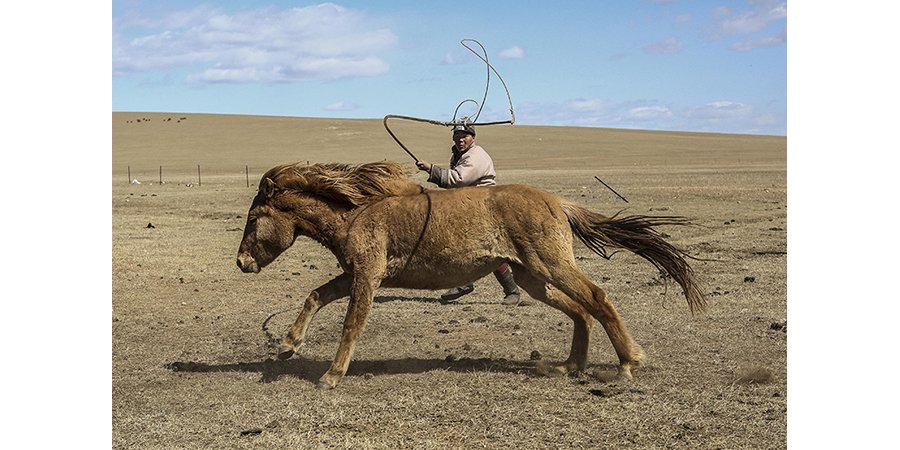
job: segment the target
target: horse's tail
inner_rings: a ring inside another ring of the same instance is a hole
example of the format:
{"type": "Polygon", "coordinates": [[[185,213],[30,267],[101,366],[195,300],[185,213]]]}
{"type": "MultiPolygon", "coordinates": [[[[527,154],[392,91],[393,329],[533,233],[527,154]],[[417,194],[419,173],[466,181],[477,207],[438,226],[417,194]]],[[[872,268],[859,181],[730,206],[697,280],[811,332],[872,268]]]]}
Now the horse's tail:
{"type": "Polygon", "coordinates": [[[606,247],[622,248],[630,251],[652,263],[658,269],[663,270],[669,275],[682,287],[692,314],[707,309],[703,294],[691,268],[686,261],[687,254],[664,240],[654,227],[666,225],[691,225],[687,219],[671,216],[651,216],[635,215],[618,218],[618,214],[610,218],[590,211],[576,204],[567,202],[562,205],[573,233],[593,251],[609,260],[611,255],[607,254],[606,247]]]}

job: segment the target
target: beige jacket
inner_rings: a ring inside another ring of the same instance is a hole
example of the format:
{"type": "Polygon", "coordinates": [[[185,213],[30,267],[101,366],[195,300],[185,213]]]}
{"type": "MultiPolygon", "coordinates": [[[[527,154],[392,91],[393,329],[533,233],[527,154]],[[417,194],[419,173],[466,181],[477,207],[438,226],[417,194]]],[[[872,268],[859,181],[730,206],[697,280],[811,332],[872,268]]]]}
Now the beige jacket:
{"type": "Polygon", "coordinates": [[[429,174],[428,182],[432,182],[443,188],[455,188],[471,186],[495,186],[496,175],[491,158],[483,148],[474,144],[465,150],[459,153],[454,146],[449,169],[444,168],[433,165],[429,174]]]}

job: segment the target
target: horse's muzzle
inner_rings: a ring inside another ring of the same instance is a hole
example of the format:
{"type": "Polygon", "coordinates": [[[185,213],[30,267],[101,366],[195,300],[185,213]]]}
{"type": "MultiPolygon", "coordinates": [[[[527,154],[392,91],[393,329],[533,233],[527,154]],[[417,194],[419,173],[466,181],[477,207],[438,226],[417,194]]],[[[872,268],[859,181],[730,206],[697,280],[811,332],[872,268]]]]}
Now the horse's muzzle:
{"type": "Polygon", "coordinates": [[[246,254],[239,254],[237,260],[237,264],[241,271],[245,273],[260,273],[260,266],[250,255],[246,254]]]}

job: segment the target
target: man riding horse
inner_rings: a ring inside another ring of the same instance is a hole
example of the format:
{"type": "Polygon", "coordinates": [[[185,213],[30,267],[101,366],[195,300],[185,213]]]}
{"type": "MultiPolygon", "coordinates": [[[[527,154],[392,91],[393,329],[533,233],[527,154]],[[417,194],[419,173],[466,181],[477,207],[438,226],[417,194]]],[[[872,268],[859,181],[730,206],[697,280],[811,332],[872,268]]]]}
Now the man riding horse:
{"type": "MultiPolygon", "coordinates": [[[[419,169],[430,173],[427,181],[444,188],[458,188],[470,186],[496,186],[495,178],[496,176],[491,157],[481,146],[474,144],[476,133],[472,126],[465,124],[453,128],[453,140],[454,144],[451,148],[452,153],[449,170],[419,159],[416,164],[419,169]]],[[[503,305],[518,305],[520,298],[520,293],[508,264],[504,263],[493,272],[504,291],[503,305]]],[[[447,301],[453,300],[472,292],[475,287],[471,283],[466,285],[453,288],[445,292],[441,296],[442,300],[447,301]]]]}

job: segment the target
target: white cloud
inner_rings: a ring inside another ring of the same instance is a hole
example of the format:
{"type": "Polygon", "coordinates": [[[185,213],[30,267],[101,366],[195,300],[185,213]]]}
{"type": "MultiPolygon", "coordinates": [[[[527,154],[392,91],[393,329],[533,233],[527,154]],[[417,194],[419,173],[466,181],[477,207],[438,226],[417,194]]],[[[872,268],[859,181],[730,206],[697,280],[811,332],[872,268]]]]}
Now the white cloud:
{"type": "Polygon", "coordinates": [[[638,107],[629,109],[623,117],[628,120],[642,121],[651,120],[656,120],[669,118],[673,116],[673,112],[668,108],[663,106],[649,106],[645,107],[638,107]]]}
{"type": "Polygon", "coordinates": [[[516,113],[517,123],[532,125],[549,125],[558,124],[569,125],[573,124],[580,125],[591,125],[596,126],[607,122],[612,119],[608,106],[604,101],[596,99],[592,100],[577,99],[561,103],[557,102],[527,102],[516,105],[516,113]]]}
{"type": "Polygon", "coordinates": [[[783,119],[772,113],[757,115],[754,105],[737,102],[721,101],[675,111],[666,106],[656,105],[654,101],[634,101],[615,104],[599,99],[577,99],[564,102],[528,102],[516,105],[517,124],[528,125],[566,125],[604,127],[626,129],[671,130],[724,133],[784,134],[786,127],[783,119]]]}
{"type": "Polygon", "coordinates": [[[172,11],[168,12],[161,17],[153,17],[148,13],[144,11],[134,10],[129,10],[120,16],[112,19],[113,30],[115,34],[135,28],[142,29],[170,29],[185,28],[219,14],[221,14],[221,10],[208,5],[201,5],[194,8],[187,10],[172,11]]]}
{"type": "Polygon", "coordinates": [[[732,14],[732,9],[727,6],[720,6],[716,8],[707,13],[716,17],[727,16],[732,14]]]}
{"type": "Polygon", "coordinates": [[[567,102],[566,103],[566,107],[572,111],[581,113],[588,112],[599,112],[603,110],[605,105],[603,101],[598,99],[588,100],[581,99],[577,99],[567,102]]]}
{"type": "Polygon", "coordinates": [[[685,116],[692,119],[700,119],[712,121],[716,121],[749,116],[753,114],[753,106],[748,104],[726,101],[720,101],[699,106],[692,108],[685,112],[685,116]]]}
{"type": "Polygon", "coordinates": [[[517,46],[501,51],[498,56],[501,59],[520,59],[525,57],[525,54],[523,50],[517,46]]]}
{"type": "Polygon", "coordinates": [[[641,49],[646,53],[655,53],[666,54],[678,52],[685,47],[685,44],[679,41],[676,37],[672,36],[663,40],[646,46],[641,49]]]}
{"type": "Polygon", "coordinates": [[[725,17],[732,15],[719,8],[715,11],[716,18],[708,25],[709,33],[709,41],[713,42],[731,35],[739,35],[756,33],[767,27],[770,22],[785,19],[787,15],[786,1],[780,0],[748,0],[749,5],[754,8],[732,17],[725,17]]]}
{"type": "Polygon", "coordinates": [[[777,117],[773,114],[764,114],[757,117],[754,121],[755,125],[764,126],[777,125],[778,121],[777,117]]]}
{"type": "Polygon", "coordinates": [[[786,25],[780,32],[773,36],[759,38],[738,42],[731,45],[730,48],[737,51],[749,51],[758,48],[778,46],[787,44],[787,38],[786,25]]]}
{"type": "Polygon", "coordinates": [[[390,66],[381,59],[373,58],[354,59],[350,58],[299,58],[294,61],[290,61],[283,65],[275,66],[271,72],[269,77],[272,81],[283,82],[323,79],[334,79],[348,77],[374,77],[388,72],[390,66]]]}
{"type": "Polygon", "coordinates": [[[517,120],[523,124],[550,125],[556,124],[567,125],[625,128],[641,128],[652,123],[658,124],[673,118],[674,112],[665,106],[646,105],[647,102],[629,102],[618,104],[613,104],[601,99],[576,99],[563,102],[526,103],[517,106],[516,113],[517,120]]]}
{"type": "Polygon", "coordinates": [[[208,7],[198,7],[190,10],[174,12],[160,19],[143,19],[137,14],[127,14],[113,20],[113,75],[120,75],[137,72],[191,67],[200,69],[185,78],[187,82],[243,83],[263,80],[283,82],[350,77],[368,77],[381,75],[389,71],[389,64],[379,57],[399,40],[389,29],[367,31],[365,12],[327,3],[309,7],[279,10],[272,7],[228,15],[208,7]]]}
{"type": "Polygon", "coordinates": [[[693,17],[693,15],[689,13],[685,13],[687,14],[682,14],[675,17],[674,22],[677,25],[683,25],[691,21],[693,17]]]}
{"type": "Polygon", "coordinates": [[[190,74],[186,77],[185,82],[190,83],[245,83],[260,80],[260,75],[255,68],[245,68],[243,69],[208,69],[201,73],[190,74]]]}
{"type": "Polygon", "coordinates": [[[448,51],[443,59],[440,64],[443,65],[455,65],[459,64],[458,58],[454,57],[453,52],[448,51]]]}
{"type": "Polygon", "coordinates": [[[353,111],[359,109],[359,105],[351,102],[337,102],[326,106],[325,110],[330,111],[353,111]]]}

